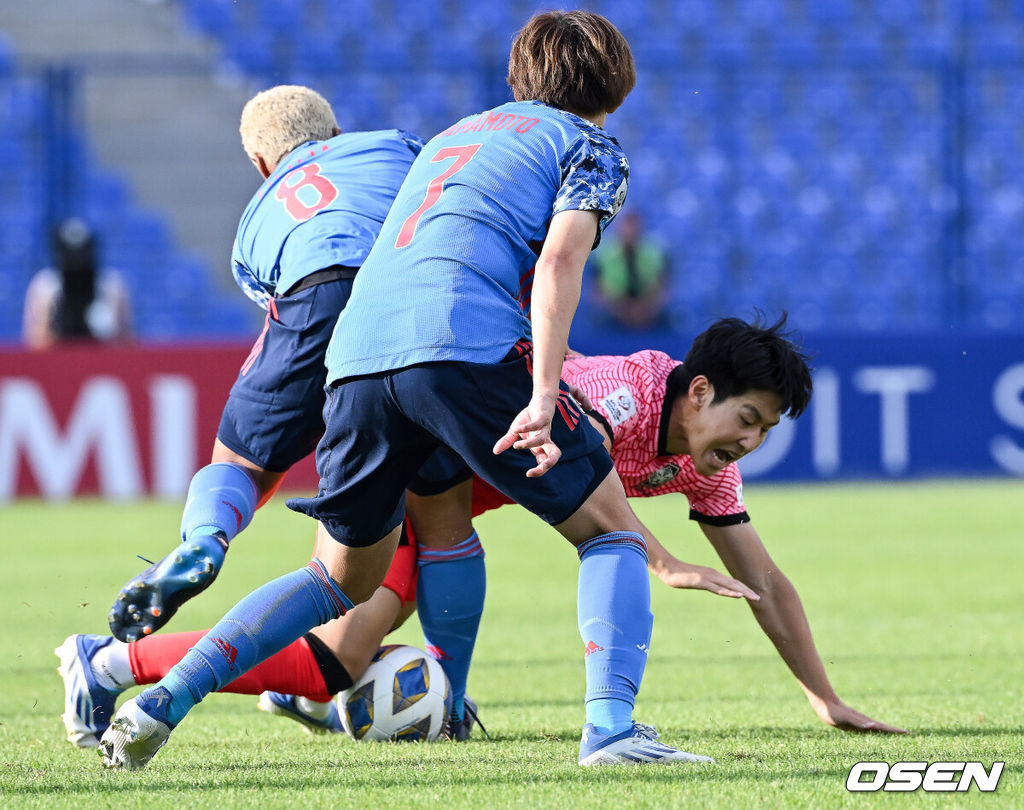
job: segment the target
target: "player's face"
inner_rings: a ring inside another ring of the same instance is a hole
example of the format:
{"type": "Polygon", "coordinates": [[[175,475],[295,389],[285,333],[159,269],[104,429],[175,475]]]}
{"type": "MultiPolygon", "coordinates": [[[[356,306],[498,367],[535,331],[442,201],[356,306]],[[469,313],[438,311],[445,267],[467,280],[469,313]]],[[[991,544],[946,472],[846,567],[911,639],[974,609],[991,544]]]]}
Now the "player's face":
{"type": "Polygon", "coordinates": [[[781,417],[781,400],[776,393],[765,390],[752,390],[716,403],[712,402],[714,390],[709,388],[708,394],[702,397],[686,428],[687,444],[697,472],[709,477],[759,447],[770,429],[778,423],[781,417]]]}

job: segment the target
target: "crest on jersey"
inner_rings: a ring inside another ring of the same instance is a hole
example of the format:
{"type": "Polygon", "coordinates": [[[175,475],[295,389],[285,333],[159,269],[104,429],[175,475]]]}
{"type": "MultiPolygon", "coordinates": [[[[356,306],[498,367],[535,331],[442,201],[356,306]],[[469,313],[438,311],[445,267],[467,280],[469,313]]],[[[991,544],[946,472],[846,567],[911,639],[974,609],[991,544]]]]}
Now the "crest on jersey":
{"type": "Polygon", "coordinates": [[[653,489],[657,488],[667,483],[676,477],[682,468],[674,462],[670,462],[654,472],[646,479],[641,484],[642,487],[653,489]]]}
{"type": "Polygon", "coordinates": [[[635,400],[628,387],[623,386],[602,399],[598,402],[607,415],[609,422],[614,427],[619,426],[638,413],[635,400]]]}
{"type": "Polygon", "coordinates": [[[628,177],[624,177],[616,190],[614,198],[613,209],[613,213],[618,213],[624,204],[627,195],[628,187],[628,177]]]}

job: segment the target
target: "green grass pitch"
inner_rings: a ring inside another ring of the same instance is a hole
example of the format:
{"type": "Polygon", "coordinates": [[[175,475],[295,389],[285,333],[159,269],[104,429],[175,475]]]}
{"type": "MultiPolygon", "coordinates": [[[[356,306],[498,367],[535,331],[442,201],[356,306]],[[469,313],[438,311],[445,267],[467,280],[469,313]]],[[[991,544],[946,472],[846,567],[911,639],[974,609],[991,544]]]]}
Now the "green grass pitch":
{"type": "MultiPolygon", "coordinates": [[[[582,715],[583,664],[575,622],[576,558],[551,529],[516,507],[506,507],[477,521],[487,556],[490,591],[469,688],[494,739],[416,745],[358,744],[339,736],[309,738],[293,723],[255,711],[255,698],[213,695],[192,713],[145,772],[105,773],[95,752],[75,749],[63,740],[61,686],[52,649],[72,632],[105,632],[107,609],[120,586],[144,565],[134,555],[158,559],[175,540],[180,503],[22,502],[0,507],[0,634],[0,807],[148,808],[241,807],[417,808],[421,807],[834,808],[878,805],[1024,807],[1024,534],[1021,530],[1022,486],[1018,480],[875,485],[749,486],[748,503],[756,528],[801,595],[832,681],[845,702],[877,719],[911,729],[905,737],[848,734],[823,726],[744,604],[702,592],[674,591],[652,581],[655,627],[651,656],[635,716],[658,726],[665,741],[717,758],[717,764],[625,769],[580,769],[575,763],[582,715]],[[997,794],[849,794],[844,782],[852,764],[860,760],[1006,761],[997,794]]],[[[181,609],[170,630],[206,628],[251,588],[308,560],[313,524],[276,500],[258,514],[251,528],[234,543],[226,569],[214,587],[181,609]]],[[[662,497],[634,505],[666,545],[685,560],[718,564],[680,498],[662,497]]],[[[412,621],[390,639],[422,646],[418,625],[412,621]]]]}

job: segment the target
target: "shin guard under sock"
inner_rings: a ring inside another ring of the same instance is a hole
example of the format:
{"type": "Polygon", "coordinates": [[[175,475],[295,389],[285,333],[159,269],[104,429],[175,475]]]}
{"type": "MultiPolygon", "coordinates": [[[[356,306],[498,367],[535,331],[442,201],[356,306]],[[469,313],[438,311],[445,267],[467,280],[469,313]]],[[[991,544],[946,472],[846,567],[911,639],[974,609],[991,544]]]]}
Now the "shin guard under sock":
{"type": "Polygon", "coordinates": [[[192,707],[210,692],[222,688],[242,674],[281,650],[311,629],[341,615],[353,604],[330,578],[320,560],[313,560],[309,565],[281,577],[257,589],[232,608],[217,625],[191,648],[180,662],[171,669],[158,685],[167,688],[171,695],[168,717],[171,723],[177,724],[192,707]]]}
{"type": "Polygon", "coordinates": [[[486,574],[483,549],[475,531],[467,540],[445,550],[419,546],[417,596],[417,609],[429,653],[441,663],[452,689],[453,701],[452,715],[460,721],[464,716],[464,700],[472,655],[483,609],[486,589],[486,574]]]}
{"type": "Polygon", "coordinates": [[[613,734],[630,728],[632,708],[643,676],[652,630],[646,547],[641,535],[633,532],[613,532],[593,538],[579,547],[578,625],[585,648],[587,722],[592,723],[603,733],[613,734]]]}

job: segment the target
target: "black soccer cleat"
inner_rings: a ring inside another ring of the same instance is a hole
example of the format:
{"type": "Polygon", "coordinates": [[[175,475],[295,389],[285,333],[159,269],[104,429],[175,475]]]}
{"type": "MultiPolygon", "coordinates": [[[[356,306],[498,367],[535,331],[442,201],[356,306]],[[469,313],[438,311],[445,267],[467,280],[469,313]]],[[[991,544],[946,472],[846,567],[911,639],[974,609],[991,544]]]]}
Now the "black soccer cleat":
{"type": "Polygon", "coordinates": [[[491,739],[486,729],[480,721],[477,712],[477,704],[467,696],[464,700],[464,717],[461,721],[454,718],[448,719],[444,734],[446,738],[454,742],[464,742],[470,738],[474,726],[479,726],[485,737],[491,739]]]}

